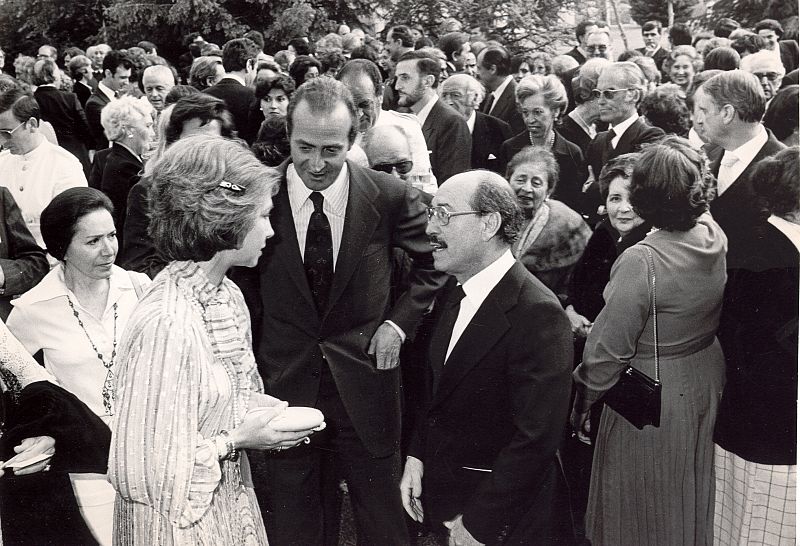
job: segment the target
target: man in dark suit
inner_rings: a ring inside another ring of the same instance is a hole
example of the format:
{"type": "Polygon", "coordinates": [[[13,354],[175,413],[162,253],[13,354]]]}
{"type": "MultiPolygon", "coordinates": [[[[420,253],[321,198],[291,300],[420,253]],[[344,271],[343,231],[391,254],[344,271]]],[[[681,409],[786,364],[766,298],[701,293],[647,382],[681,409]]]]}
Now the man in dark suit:
{"type": "Polygon", "coordinates": [[[255,73],[254,61],[258,53],[258,46],[248,38],[229,40],[223,47],[222,61],[226,74],[217,84],[205,90],[205,93],[224,100],[228,109],[231,113],[239,136],[250,144],[254,141],[263,116],[259,120],[257,115],[251,119],[251,107],[256,101],[254,91],[247,86],[255,73]]]}
{"type": "Polygon", "coordinates": [[[694,126],[699,135],[709,143],[719,147],[710,155],[710,169],[717,179],[717,195],[710,205],[711,214],[728,236],[727,268],[732,269],[739,267],[751,254],[750,250],[757,244],[752,227],[758,222],[759,216],[758,202],[750,178],[750,174],[760,159],[774,155],[786,147],[759,123],[765,111],[765,95],[757,80],[744,71],[728,71],[707,80],[694,95],[694,126]]]}
{"type": "Polygon", "coordinates": [[[573,57],[581,66],[589,56],[585,49],[586,45],[586,36],[598,28],[597,22],[590,20],[584,20],[576,25],[575,30],[576,37],[578,44],[569,51],[564,54],[571,57],[573,57]]]}
{"type": "Polygon", "coordinates": [[[413,51],[403,55],[395,68],[395,87],[399,96],[398,105],[409,108],[419,118],[430,155],[431,169],[439,185],[455,174],[469,170],[472,141],[469,129],[461,116],[437,97],[435,90],[439,82],[440,67],[437,59],[425,53],[413,51]]]}
{"type": "Polygon", "coordinates": [[[98,84],[97,88],[88,99],[86,103],[85,111],[91,135],[94,140],[94,150],[101,150],[108,147],[109,143],[101,123],[100,118],[102,109],[110,102],[124,93],[130,82],[130,78],[133,68],[133,63],[127,55],[119,51],[110,51],[103,59],[103,69],[104,77],[98,84]]]}
{"type": "Polygon", "coordinates": [[[664,61],[669,55],[669,51],[661,47],[662,33],[662,25],[660,21],[652,20],[654,21],[647,21],[642,27],[641,32],[645,46],[636,50],[647,56],[653,58],[656,66],[662,75],[662,81],[668,81],[668,75],[662,67],[664,61]]]}
{"type": "Polygon", "coordinates": [[[516,84],[511,73],[511,55],[503,46],[490,46],[480,51],[477,60],[477,68],[478,78],[486,89],[487,94],[480,108],[482,113],[493,116],[504,121],[510,125],[512,134],[517,134],[525,129],[525,125],[517,109],[517,105],[515,96],[516,84]]]}
{"type": "Polygon", "coordinates": [[[387,545],[410,543],[399,497],[400,374],[397,357],[404,339],[410,338],[445,277],[433,269],[430,243],[425,235],[426,211],[422,193],[391,175],[364,169],[344,160],[358,130],[358,114],[347,87],[332,78],[317,78],[301,86],[292,98],[287,116],[292,158],[280,167],[282,182],[271,215],[277,235],[269,240],[257,268],[237,272],[235,276],[247,300],[253,322],[254,352],[267,392],[297,406],[315,406],[325,414],[327,429],[311,438],[311,443],[287,451],[253,456],[254,480],[270,541],[278,546],[336,544],[338,513],[335,506],[339,479],[346,479],[353,500],[359,543],[387,545]],[[391,299],[393,248],[402,248],[411,259],[408,291],[391,299]]]}
{"type": "Polygon", "coordinates": [[[500,149],[503,142],[512,136],[510,126],[501,120],[477,111],[482,101],[484,91],[480,83],[474,77],[464,74],[457,74],[450,77],[442,83],[440,90],[441,99],[449,106],[459,113],[466,122],[472,136],[471,168],[492,170],[503,176],[502,167],[499,163],[500,149]]]}
{"type": "Polygon", "coordinates": [[[458,175],[441,186],[432,202],[427,232],[433,244],[435,268],[455,276],[437,301],[439,316],[433,331],[429,353],[430,397],[412,439],[400,489],[405,509],[414,520],[424,521],[441,533],[448,532],[450,544],[468,545],[479,544],[534,545],[570,543],[569,509],[564,502],[564,482],[557,454],[569,403],[572,362],[572,337],[569,322],[556,297],[512,257],[511,245],[522,223],[521,212],[507,182],[494,172],[476,171],[458,175]]]}
{"type": "Polygon", "coordinates": [[[778,52],[786,74],[787,73],[797,69],[800,58],[800,51],[798,47],[798,43],[794,40],[780,40],[784,33],[782,25],[777,21],[773,19],[765,19],[755,24],[754,31],[765,40],[768,50],[772,52],[778,52]]]}
{"type": "Polygon", "coordinates": [[[587,200],[590,216],[591,226],[597,218],[597,208],[603,204],[596,181],[604,165],[611,159],[623,154],[640,151],[643,145],[657,140],[665,135],[662,129],[650,126],[638,115],[637,106],[643,97],[646,84],[640,68],[631,62],[615,62],[602,69],[597,84],[598,97],[596,98],[601,121],[610,124],[610,129],[597,134],[588,146],[586,159],[595,181],[587,190],[587,200]]]}

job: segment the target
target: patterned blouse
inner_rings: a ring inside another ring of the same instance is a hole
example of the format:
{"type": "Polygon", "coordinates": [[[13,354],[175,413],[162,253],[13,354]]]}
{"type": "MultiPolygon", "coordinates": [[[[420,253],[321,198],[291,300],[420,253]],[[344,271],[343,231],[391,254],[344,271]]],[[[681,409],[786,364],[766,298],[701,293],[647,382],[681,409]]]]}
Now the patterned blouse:
{"type": "Polygon", "coordinates": [[[246,412],[251,392],[263,392],[263,385],[257,371],[251,347],[250,319],[241,292],[227,277],[218,287],[210,283],[204,271],[193,262],[173,262],[158,275],[131,317],[120,344],[117,389],[118,413],[114,416],[108,478],[118,493],[114,524],[115,544],[188,544],[267,544],[266,534],[251,483],[246,454],[236,462],[219,461],[213,438],[222,430],[234,430],[246,412]]]}

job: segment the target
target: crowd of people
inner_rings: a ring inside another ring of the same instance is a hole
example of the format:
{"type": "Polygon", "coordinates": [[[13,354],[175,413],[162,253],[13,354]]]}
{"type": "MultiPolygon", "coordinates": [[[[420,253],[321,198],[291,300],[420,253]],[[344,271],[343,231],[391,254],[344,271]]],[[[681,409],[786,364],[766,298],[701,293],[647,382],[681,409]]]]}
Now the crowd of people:
{"type": "Polygon", "coordinates": [[[486,27],[465,31],[452,19],[433,37],[408,24],[390,27],[381,38],[344,25],[313,43],[296,37],[283,50],[267,52],[257,30],[217,46],[195,32],[185,38],[189,50],[172,64],[147,40],[125,49],[40,46],[36,56],[14,59],[15,76],[0,74],[0,544],[212,544],[337,545],[344,497],[349,500],[359,545],[409,545],[420,539],[451,545],[793,545],[795,528],[800,212],[800,143],[797,33],[768,18],[749,30],[723,18],[711,34],[651,20],[641,27],[644,49],[615,52],[607,23],[587,20],[576,25],[576,46],[560,56],[532,50],[515,55],[486,27]],[[641,424],[645,406],[633,406],[634,416],[613,401],[632,394],[630,376],[655,385],[655,417],[641,424]],[[304,420],[292,407],[315,407],[325,421],[304,420]]]}

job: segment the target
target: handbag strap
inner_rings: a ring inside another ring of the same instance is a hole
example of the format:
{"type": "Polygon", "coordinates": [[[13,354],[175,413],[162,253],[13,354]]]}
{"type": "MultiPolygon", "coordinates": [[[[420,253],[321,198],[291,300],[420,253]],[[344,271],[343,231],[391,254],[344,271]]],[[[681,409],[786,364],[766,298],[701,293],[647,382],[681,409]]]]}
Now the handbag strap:
{"type": "Polygon", "coordinates": [[[658,330],[657,323],[656,285],[656,281],[654,261],[651,249],[648,246],[644,245],[648,255],[648,265],[652,298],[651,297],[652,305],[653,327],[654,343],[655,375],[655,382],[660,382],[659,355],[658,330]]]}

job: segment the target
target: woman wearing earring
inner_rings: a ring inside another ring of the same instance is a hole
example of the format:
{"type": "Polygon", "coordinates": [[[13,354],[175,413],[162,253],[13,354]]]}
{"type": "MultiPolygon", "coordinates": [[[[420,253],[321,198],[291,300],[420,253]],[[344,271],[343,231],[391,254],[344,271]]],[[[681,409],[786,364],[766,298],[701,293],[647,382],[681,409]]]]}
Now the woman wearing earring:
{"type": "Polygon", "coordinates": [[[543,146],[552,151],[558,165],[558,177],[554,193],[551,197],[563,203],[575,211],[583,212],[583,201],[582,186],[588,176],[582,152],[577,145],[563,138],[555,129],[557,120],[565,112],[568,102],[566,91],[559,78],[553,75],[544,75],[537,74],[524,77],[517,86],[516,91],[517,108],[521,113],[526,126],[526,130],[504,142],[502,146],[499,160],[501,169],[506,170],[508,163],[519,151],[528,146],[543,146]]]}
{"type": "MultiPolygon", "coordinates": [[[[128,272],[114,265],[118,247],[110,200],[100,191],[89,188],[73,188],[58,194],[42,212],[41,221],[42,235],[48,252],[60,262],[39,284],[11,303],[14,307],[7,321],[9,329],[32,355],[42,349],[45,366],[65,389],[73,393],[108,425],[115,410],[114,389],[118,343],[143,287],[150,282],[146,275],[128,272]]],[[[70,474],[74,492],[83,516],[99,544],[111,544],[114,492],[105,474],[70,474]]]]}
{"type": "Polygon", "coordinates": [[[153,127],[153,109],[147,101],[139,100],[129,96],[125,96],[106,105],[101,112],[101,124],[112,145],[111,150],[105,162],[100,188],[111,200],[114,207],[114,222],[118,232],[119,247],[123,245],[122,237],[126,215],[128,192],[139,180],[143,164],[142,155],[149,150],[151,143],[155,138],[153,127]]]}

